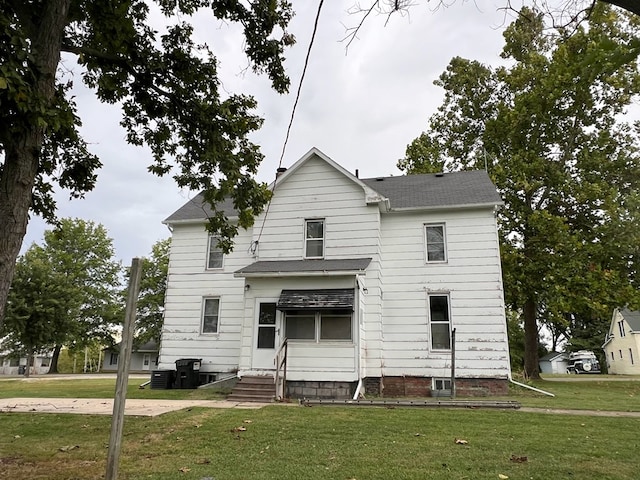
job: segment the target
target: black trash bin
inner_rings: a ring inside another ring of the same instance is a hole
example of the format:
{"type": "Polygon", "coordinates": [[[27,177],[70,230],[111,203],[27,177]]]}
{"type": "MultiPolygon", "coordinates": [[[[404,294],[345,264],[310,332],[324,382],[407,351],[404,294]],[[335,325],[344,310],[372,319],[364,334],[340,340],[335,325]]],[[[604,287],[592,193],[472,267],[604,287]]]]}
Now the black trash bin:
{"type": "Polygon", "coordinates": [[[188,359],[180,359],[176,361],[176,376],[174,386],[174,388],[181,389],[196,389],[200,384],[199,380],[200,368],[202,359],[196,359],[190,358],[188,359]]]}
{"type": "Polygon", "coordinates": [[[171,389],[174,379],[174,370],[153,370],[151,376],[151,389],[171,389]]]}
{"type": "Polygon", "coordinates": [[[18,374],[20,375],[24,375],[26,372],[26,366],[24,365],[20,365],[18,368],[18,374]]]}

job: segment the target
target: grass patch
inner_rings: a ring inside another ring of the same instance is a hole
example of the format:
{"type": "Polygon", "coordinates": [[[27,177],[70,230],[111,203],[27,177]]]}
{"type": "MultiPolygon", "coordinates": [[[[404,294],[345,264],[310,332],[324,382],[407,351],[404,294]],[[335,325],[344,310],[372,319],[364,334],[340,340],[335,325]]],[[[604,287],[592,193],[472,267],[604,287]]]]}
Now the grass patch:
{"type": "Polygon", "coordinates": [[[545,408],[589,410],[624,411],[640,411],[640,381],[617,381],[605,379],[597,380],[591,378],[587,381],[574,381],[570,379],[542,380],[529,383],[535,387],[554,394],[554,398],[511,384],[509,397],[498,397],[503,400],[514,400],[520,402],[523,406],[545,408]]]}
{"type": "MultiPolygon", "coordinates": [[[[514,479],[543,480],[558,478],[628,480],[637,478],[637,422],[622,418],[559,416],[550,417],[514,411],[405,409],[326,407],[313,408],[274,406],[256,410],[220,410],[195,408],[151,418],[129,417],[125,419],[120,478],[124,480],[152,479],[161,480],[214,478],[220,480],[267,479],[385,479],[497,479],[500,473],[514,479]],[[455,438],[469,441],[466,445],[456,445],[455,438]],[[512,456],[527,460],[514,463],[512,456]],[[233,431],[240,426],[246,427],[246,431],[233,431]]],[[[23,479],[100,479],[104,475],[110,419],[106,416],[5,414],[0,417],[0,478],[23,479]],[[79,447],[60,451],[67,446],[79,447]]]]}
{"type": "MultiPolygon", "coordinates": [[[[48,379],[38,378],[27,381],[18,379],[0,381],[0,398],[26,397],[33,398],[113,398],[115,394],[116,378],[97,379],[93,378],[65,379],[48,379]]],[[[171,389],[167,390],[153,389],[148,385],[143,389],[138,388],[145,380],[138,378],[130,378],[128,382],[127,397],[133,399],[167,399],[184,400],[188,399],[207,400],[223,399],[228,391],[222,391],[211,388],[203,389],[171,389]]]]}

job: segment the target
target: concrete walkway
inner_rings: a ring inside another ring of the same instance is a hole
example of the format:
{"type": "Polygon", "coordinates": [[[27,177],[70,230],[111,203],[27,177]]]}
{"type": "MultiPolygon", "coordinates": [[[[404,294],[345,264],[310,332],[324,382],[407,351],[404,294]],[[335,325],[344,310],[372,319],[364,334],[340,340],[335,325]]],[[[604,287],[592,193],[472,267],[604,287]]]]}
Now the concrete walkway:
{"type": "MultiPolygon", "coordinates": [[[[87,399],[65,398],[7,398],[0,400],[0,412],[8,412],[25,413],[29,412],[40,413],[69,413],[93,415],[111,415],[113,411],[113,399],[87,399]]],[[[151,399],[127,399],[125,405],[125,415],[140,416],[155,416],[170,412],[192,407],[225,408],[258,409],[270,404],[254,403],[246,403],[210,400],[173,400],[151,399]]]]}

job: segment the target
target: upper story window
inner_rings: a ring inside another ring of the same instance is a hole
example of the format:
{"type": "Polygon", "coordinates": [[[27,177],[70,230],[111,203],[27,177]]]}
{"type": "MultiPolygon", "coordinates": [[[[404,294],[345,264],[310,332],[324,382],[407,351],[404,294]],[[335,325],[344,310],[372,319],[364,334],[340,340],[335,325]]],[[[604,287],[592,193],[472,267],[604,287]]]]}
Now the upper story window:
{"type": "Polygon", "coordinates": [[[429,224],[425,225],[426,235],[426,256],[427,262],[446,262],[447,259],[445,224],[429,224]]]}
{"type": "Polygon", "coordinates": [[[624,321],[620,321],[618,322],[619,332],[621,337],[625,337],[625,332],[624,321]]]}
{"type": "Polygon", "coordinates": [[[431,348],[434,350],[449,350],[451,347],[451,341],[450,336],[451,326],[449,308],[449,295],[439,294],[437,295],[429,295],[429,316],[431,331],[431,348]]]}
{"type": "Polygon", "coordinates": [[[223,265],[223,253],[222,249],[218,245],[218,238],[214,236],[209,236],[208,244],[207,265],[207,269],[221,269],[223,265]]]}
{"type": "Polygon", "coordinates": [[[305,234],[304,257],[307,258],[324,258],[324,245],[325,223],[324,219],[313,219],[311,220],[305,220],[305,234]]]}

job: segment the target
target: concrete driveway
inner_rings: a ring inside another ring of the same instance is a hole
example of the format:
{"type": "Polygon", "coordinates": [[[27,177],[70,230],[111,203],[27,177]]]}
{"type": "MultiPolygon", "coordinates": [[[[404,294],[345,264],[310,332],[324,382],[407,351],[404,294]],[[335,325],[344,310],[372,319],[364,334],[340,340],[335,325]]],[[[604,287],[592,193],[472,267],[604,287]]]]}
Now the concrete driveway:
{"type": "MultiPolygon", "coordinates": [[[[88,399],[66,398],[7,398],[0,400],[0,412],[8,412],[25,413],[29,412],[40,413],[69,413],[99,415],[111,415],[113,411],[113,399],[88,399]]],[[[169,412],[194,407],[258,409],[270,404],[258,403],[243,403],[226,401],[204,400],[173,400],[151,399],[127,399],[125,405],[125,415],[140,416],[156,416],[169,412]]]]}

